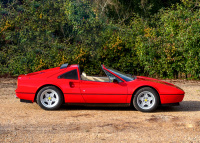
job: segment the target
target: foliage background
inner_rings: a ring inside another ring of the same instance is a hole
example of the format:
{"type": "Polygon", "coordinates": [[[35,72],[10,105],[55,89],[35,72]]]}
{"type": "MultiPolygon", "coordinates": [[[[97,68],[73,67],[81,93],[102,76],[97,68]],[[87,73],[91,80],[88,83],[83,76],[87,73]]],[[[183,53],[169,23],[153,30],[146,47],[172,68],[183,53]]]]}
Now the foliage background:
{"type": "Polygon", "coordinates": [[[100,74],[98,67],[102,64],[107,65],[130,74],[141,75],[146,75],[154,77],[169,78],[177,78],[200,79],[200,1],[196,0],[101,0],[92,0],[88,1],[84,0],[1,0],[0,7],[0,76],[6,75],[15,76],[40,70],[55,67],[67,62],[71,64],[79,64],[84,66],[84,71],[90,74],[100,74]]]}

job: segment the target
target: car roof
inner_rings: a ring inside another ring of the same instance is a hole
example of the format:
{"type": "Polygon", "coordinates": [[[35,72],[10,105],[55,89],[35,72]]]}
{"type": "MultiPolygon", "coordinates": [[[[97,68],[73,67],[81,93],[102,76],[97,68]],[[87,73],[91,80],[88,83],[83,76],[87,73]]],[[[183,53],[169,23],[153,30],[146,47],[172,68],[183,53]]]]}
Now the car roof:
{"type": "Polygon", "coordinates": [[[68,67],[79,67],[79,65],[77,64],[71,64],[73,65],[68,65],[68,67]]]}

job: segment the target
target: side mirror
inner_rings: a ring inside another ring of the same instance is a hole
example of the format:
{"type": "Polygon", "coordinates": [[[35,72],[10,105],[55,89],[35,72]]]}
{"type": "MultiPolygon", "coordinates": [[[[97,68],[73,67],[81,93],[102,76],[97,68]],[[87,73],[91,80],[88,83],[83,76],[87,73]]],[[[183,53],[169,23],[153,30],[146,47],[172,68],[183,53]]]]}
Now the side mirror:
{"type": "Polygon", "coordinates": [[[117,79],[113,79],[113,83],[118,84],[119,83],[117,79]]]}

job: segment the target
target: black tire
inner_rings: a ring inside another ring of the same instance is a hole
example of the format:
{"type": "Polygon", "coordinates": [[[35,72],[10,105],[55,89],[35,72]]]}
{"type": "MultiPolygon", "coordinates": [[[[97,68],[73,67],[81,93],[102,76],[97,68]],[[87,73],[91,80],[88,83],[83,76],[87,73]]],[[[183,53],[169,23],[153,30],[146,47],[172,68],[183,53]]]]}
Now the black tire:
{"type": "Polygon", "coordinates": [[[60,108],[60,107],[63,103],[63,95],[61,91],[57,88],[54,86],[47,86],[43,88],[38,92],[37,97],[37,102],[40,107],[46,110],[55,110],[59,108],[60,108]]]}
{"type": "Polygon", "coordinates": [[[133,104],[135,108],[139,111],[144,112],[152,112],[156,110],[159,104],[159,96],[157,92],[153,89],[149,87],[145,87],[140,89],[139,89],[135,94],[133,98],[133,104]]]}

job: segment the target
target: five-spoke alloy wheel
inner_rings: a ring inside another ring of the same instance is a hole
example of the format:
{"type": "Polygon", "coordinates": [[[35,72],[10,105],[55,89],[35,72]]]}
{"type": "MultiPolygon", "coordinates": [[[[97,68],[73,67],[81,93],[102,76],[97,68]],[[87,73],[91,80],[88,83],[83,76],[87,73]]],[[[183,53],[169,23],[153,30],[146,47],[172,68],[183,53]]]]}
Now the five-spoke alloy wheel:
{"type": "Polygon", "coordinates": [[[146,87],[139,89],[134,96],[133,100],[133,104],[136,109],[143,112],[151,112],[155,110],[159,104],[159,100],[158,93],[153,89],[149,87],[146,87]]]}
{"type": "Polygon", "coordinates": [[[61,106],[63,102],[63,98],[62,94],[60,90],[53,86],[47,86],[43,88],[38,92],[37,97],[37,102],[41,108],[45,109],[46,110],[53,110],[57,109],[61,106]]]}

